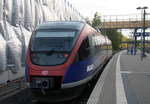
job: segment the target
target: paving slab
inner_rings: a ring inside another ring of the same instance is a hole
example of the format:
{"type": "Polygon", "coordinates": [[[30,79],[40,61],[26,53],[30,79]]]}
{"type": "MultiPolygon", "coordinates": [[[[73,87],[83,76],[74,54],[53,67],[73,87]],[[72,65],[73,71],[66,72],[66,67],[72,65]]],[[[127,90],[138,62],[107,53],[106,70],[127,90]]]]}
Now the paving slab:
{"type": "Polygon", "coordinates": [[[150,104],[150,56],[148,53],[147,56],[142,60],[141,61],[140,54],[132,56],[133,55],[127,55],[126,51],[122,51],[113,56],[113,57],[108,64],[104,70],[95,87],[87,103],[88,104],[150,104]]]}

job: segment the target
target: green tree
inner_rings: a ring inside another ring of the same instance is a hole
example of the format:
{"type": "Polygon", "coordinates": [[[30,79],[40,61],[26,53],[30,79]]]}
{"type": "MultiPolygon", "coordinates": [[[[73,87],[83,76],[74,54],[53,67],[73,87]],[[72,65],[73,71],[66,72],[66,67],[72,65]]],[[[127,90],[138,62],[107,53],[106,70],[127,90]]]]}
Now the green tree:
{"type": "Polygon", "coordinates": [[[91,26],[92,26],[92,22],[87,16],[85,19],[86,23],[90,25],[91,26]]]}
{"type": "Polygon", "coordinates": [[[103,29],[102,34],[109,36],[108,37],[112,42],[113,51],[114,50],[118,50],[119,48],[120,42],[121,44],[122,33],[117,31],[118,30],[114,30],[108,29],[110,30],[104,30],[103,29]]]}
{"type": "MultiPolygon", "coordinates": [[[[121,32],[119,32],[116,30],[110,29],[105,30],[101,31],[103,35],[107,35],[110,40],[112,41],[112,45],[114,50],[118,50],[119,48],[119,46],[121,42],[123,36],[121,32]]],[[[99,14],[98,13],[97,11],[94,15],[94,17],[92,21],[92,26],[97,29],[101,24],[101,19],[99,14]]]]}
{"type": "Polygon", "coordinates": [[[101,19],[99,14],[98,13],[97,11],[94,15],[93,22],[92,20],[92,25],[94,28],[98,27],[101,23],[101,19]]]}

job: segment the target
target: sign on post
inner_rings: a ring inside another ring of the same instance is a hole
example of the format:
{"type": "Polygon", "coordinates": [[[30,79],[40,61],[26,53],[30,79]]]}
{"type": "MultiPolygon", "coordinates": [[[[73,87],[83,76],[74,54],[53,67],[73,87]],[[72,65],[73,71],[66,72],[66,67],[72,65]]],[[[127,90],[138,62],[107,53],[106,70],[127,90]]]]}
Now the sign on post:
{"type": "MultiPolygon", "coordinates": [[[[134,33],[134,36],[139,37],[139,36],[143,36],[143,34],[142,32],[138,32],[134,33]]],[[[144,36],[150,36],[150,32],[145,32],[145,35],[144,36]]]]}

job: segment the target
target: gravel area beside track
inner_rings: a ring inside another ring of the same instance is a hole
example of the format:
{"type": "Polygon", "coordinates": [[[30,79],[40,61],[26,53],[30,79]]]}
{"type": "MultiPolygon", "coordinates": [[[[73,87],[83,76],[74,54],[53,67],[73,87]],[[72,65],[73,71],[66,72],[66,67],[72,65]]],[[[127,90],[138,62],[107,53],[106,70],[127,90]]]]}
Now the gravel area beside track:
{"type": "Polygon", "coordinates": [[[26,89],[22,90],[22,91],[15,94],[7,98],[0,101],[0,104],[32,104],[31,95],[28,89],[26,89]]]}

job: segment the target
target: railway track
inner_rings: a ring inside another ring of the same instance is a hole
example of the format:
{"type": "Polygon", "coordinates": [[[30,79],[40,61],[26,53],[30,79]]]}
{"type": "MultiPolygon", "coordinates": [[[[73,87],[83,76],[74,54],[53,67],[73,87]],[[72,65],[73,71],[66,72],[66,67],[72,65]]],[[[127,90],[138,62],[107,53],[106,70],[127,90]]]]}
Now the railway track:
{"type": "MultiPolygon", "coordinates": [[[[32,100],[32,97],[30,92],[29,89],[25,88],[23,89],[19,91],[19,90],[14,93],[8,93],[4,96],[8,96],[6,98],[2,99],[0,99],[0,104],[45,104],[43,103],[37,103],[37,101],[36,100],[32,100]]],[[[91,93],[93,89],[94,88],[97,81],[100,76],[100,74],[101,74],[103,70],[102,70],[99,75],[98,77],[93,80],[88,84],[87,85],[84,90],[80,96],[72,100],[66,102],[54,103],[53,104],[86,104],[91,93]]],[[[102,69],[104,69],[104,67],[108,64],[104,65],[102,69]]],[[[47,104],[51,104],[53,103],[44,103],[47,104]]]]}
{"type": "MultiPolygon", "coordinates": [[[[9,93],[8,93],[4,96],[7,96],[3,99],[0,99],[0,104],[53,104],[51,103],[40,103],[35,100],[32,100],[31,97],[32,97],[30,92],[29,89],[25,88],[24,89],[9,93]]],[[[93,81],[93,82],[89,84],[88,83],[86,87],[80,96],[72,100],[64,102],[56,103],[52,103],[55,104],[86,104],[87,101],[97,81],[97,79],[93,81]]]]}
{"type": "Polygon", "coordinates": [[[15,93],[19,92],[24,89],[26,88],[25,81],[23,77],[21,78],[19,78],[15,80],[11,81],[7,81],[7,83],[3,84],[0,85],[0,100],[4,99],[10,96],[15,94],[15,93]]]}

